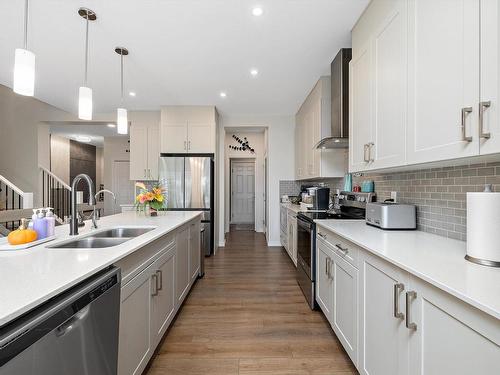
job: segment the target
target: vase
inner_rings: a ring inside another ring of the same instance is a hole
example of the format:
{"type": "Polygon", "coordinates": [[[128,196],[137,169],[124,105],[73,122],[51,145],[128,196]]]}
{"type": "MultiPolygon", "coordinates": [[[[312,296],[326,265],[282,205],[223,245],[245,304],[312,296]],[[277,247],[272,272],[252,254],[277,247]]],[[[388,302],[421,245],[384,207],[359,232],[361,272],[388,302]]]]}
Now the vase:
{"type": "Polygon", "coordinates": [[[149,216],[154,217],[156,217],[158,214],[157,210],[154,208],[150,206],[148,206],[148,210],[149,216]]]}

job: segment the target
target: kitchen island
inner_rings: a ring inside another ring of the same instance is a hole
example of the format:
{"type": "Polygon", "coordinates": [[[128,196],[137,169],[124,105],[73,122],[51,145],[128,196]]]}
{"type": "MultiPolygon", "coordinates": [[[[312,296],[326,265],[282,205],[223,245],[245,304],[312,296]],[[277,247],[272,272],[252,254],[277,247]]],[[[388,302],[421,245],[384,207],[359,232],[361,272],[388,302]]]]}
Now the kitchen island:
{"type": "Polygon", "coordinates": [[[85,227],[81,228],[79,238],[108,228],[119,227],[155,227],[151,231],[116,246],[106,248],[88,249],[71,249],[49,248],[56,244],[74,237],[69,237],[69,225],[56,226],[56,240],[24,250],[0,252],[0,327],[46,301],[103,269],[118,262],[156,240],[167,235],[176,229],[192,221],[201,220],[201,212],[197,211],[181,212],[162,212],[156,217],[147,217],[143,213],[129,212],[103,217],[98,222],[99,229],[91,229],[91,222],[86,222],[85,227]]]}

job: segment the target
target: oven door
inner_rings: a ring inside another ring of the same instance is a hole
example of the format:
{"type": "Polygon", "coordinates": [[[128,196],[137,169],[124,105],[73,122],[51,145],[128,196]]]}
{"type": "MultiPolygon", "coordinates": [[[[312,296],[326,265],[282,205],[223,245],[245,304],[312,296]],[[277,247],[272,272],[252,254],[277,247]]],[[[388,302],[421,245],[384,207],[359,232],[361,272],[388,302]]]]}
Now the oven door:
{"type": "Polygon", "coordinates": [[[314,252],[314,243],[315,235],[314,230],[315,224],[305,220],[298,216],[297,219],[297,247],[298,263],[305,272],[311,281],[315,279],[313,270],[314,262],[313,256],[314,252]]]}

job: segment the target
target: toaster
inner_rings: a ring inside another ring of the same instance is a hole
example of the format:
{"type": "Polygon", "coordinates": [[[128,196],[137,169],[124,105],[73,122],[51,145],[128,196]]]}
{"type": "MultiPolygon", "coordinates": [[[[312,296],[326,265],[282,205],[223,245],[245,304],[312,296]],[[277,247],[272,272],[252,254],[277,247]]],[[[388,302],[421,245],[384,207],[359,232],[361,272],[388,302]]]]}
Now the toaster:
{"type": "Polygon", "coordinates": [[[383,229],[416,229],[417,225],[416,220],[416,205],[402,204],[390,202],[373,202],[371,203],[367,203],[366,208],[366,223],[383,229]]]}

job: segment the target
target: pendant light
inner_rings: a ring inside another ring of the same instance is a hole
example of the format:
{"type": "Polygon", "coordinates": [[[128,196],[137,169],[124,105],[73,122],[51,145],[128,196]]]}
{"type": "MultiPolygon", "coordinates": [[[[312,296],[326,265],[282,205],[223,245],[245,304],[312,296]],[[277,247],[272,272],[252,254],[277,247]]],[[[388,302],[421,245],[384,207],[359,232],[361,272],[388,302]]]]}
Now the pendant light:
{"type": "Polygon", "coordinates": [[[128,115],[126,110],[123,105],[124,98],[123,91],[124,93],[123,84],[123,56],[129,55],[129,51],[124,47],[116,47],[115,52],[120,55],[120,66],[121,74],[120,78],[121,90],[121,107],[117,109],[117,134],[128,134],[128,115]]]}
{"type": "Polygon", "coordinates": [[[79,104],[78,115],[79,119],[86,120],[92,120],[92,109],[93,105],[92,100],[92,89],[87,86],[88,78],[88,57],[89,53],[88,49],[89,29],[89,21],[95,21],[97,17],[95,12],[87,8],[82,7],[78,11],[79,15],[86,20],[85,50],[85,65],[84,82],[84,86],[79,87],[79,104]]]}
{"type": "Polygon", "coordinates": [[[29,5],[28,0],[25,0],[24,19],[24,48],[19,48],[15,50],[14,80],[13,81],[13,91],[18,94],[26,96],[34,96],[35,72],[35,54],[27,49],[28,20],[29,12],[29,5]]]}

